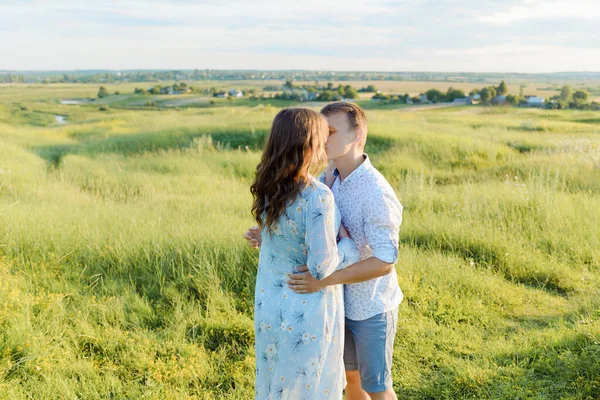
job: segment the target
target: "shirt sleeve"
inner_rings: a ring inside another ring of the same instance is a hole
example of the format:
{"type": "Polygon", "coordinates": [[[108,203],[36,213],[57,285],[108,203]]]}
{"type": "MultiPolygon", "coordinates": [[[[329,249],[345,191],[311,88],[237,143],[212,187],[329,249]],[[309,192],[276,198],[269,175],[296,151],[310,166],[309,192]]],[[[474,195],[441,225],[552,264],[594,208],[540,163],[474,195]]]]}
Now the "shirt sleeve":
{"type": "Polygon", "coordinates": [[[307,267],[310,273],[315,279],[320,280],[330,275],[337,270],[356,262],[358,258],[358,250],[355,244],[352,240],[346,238],[341,240],[339,246],[336,240],[336,230],[334,225],[335,217],[335,206],[333,194],[329,189],[317,188],[310,196],[307,206],[306,236],[307,252],[307,267]]]}
{"type": "Polygon", "coordinates": [[[396,264],[398,256],[398,245],[399,231],[402,220],[402,206],[394,193],[378,192],[371,196],[363,205],[363,211],[366,240],[372,251],[372,256],[377,258],[382,261],[391,264],[396,264]]]}
{"type": "Polygon", "coordinates": [[[340,254],[340,263],[337,268],[338,271],[358,262],[360,259],[360,254],[356,245],[354,241],[348,238],[343,238],[337,243],[338,249],[338,254],[340,254]]]}

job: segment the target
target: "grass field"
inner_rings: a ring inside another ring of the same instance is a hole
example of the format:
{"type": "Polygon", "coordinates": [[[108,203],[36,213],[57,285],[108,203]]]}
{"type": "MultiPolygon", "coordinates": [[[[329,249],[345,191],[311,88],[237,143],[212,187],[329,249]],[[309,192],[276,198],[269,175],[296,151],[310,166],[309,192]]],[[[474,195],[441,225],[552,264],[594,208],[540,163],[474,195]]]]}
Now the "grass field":
{"type": "MultiPolygon", "coordinates": [[[[254,369],[253,330],[253,292],[258,253],[246,247],[240,234],[251,224],[249,188],[271,120],[284,102],[219,102],[212,107],[136,110],[60,105],[59,98],[95,96],[98,85],[0,86],[0,399],[164,399],[248,399],[253,397],[254,369]],[[59,125],[54,115],[67,115],[67,124],[59,125]]],[[[600,399],[600,112],[500,108],[460,107],[431,110],[381,109],[369,103],[370,134],[367,149],[375,165],[388,178],[405,208],[397,273],[405,298],[400,308],[400,322],[394,352],[394,387],[400,399],[600,399]]]]}

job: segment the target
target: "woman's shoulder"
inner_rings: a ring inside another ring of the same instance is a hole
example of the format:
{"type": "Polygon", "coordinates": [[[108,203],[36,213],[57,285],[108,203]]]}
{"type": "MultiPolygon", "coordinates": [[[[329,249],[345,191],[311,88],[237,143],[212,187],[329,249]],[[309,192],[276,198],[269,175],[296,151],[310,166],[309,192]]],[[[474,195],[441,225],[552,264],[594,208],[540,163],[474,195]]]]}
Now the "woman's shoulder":
{"type": "Polygon", "coordinates": [[[333,196],[333,194],[328,186],[321,182],[316,178],[311,176],[308,181],[307,185],[302,191],[303,194],[309,196],[322,195],[329,196],[333,196]]]}
{"type": "Polygon", "coordinates": [[[319,204],[330,202],[333,202],[333,194],[330,188],[313,177],[312,176],[304,189],[302,193],[303,197],[306,201],[315,202],[319,204]]]}

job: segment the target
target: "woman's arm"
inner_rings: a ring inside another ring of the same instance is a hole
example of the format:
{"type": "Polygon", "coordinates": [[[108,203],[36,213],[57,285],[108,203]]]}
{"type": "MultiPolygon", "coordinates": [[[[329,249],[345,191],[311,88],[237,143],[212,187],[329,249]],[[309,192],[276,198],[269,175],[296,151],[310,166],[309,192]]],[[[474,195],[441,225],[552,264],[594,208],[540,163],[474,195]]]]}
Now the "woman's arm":
{"type": "Polygon", "coordinates": [[[323,279],[358,258],[358,251],[354,242],[347,237],[343,237],[337,244],[335,224],[335,205],[332,192],[328,189],[317,187],[310,197],[307,203],[306,221],[307,269],[311,276],[317,280],[323,279]]]}
{"type": "Polygon", "coordinates": [[[321,280],[314,279],[311,274],[307,273],[308,269],[304,265],[296,270],[300,273],[289,275],[288,286],[297,293],[302,294],[317,292],[330,285],[359,283],[387,275],[394,270],[394,265],[382,261],[375,257],[370,257],[340,270],[321,280]]]}

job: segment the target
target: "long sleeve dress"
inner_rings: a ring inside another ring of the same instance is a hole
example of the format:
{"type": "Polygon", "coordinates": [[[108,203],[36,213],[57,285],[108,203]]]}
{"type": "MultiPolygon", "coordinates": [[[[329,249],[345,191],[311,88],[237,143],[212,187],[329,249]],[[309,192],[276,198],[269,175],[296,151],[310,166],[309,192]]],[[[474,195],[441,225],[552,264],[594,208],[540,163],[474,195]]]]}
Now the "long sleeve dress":
{"type": "Polygon", "coordinates": [[[329,286],[318,292],[310,294],[297,294],[287,287],[288,274],[296,272],[297,267],[306,264],[311,275],[317,279],[322,279],[336,271],[358,261],[359,253],[353,241],[345,238],[336,243],[341,218],[330,189],[312,177],[309,183],[285,211],[271,232],[263,228],[255,296],[256,399],[341,399],[346,380],[343,359],[344,335],[344,313],[343,290],[341,285],[329,286]]]}

